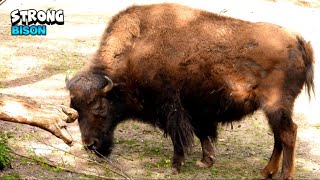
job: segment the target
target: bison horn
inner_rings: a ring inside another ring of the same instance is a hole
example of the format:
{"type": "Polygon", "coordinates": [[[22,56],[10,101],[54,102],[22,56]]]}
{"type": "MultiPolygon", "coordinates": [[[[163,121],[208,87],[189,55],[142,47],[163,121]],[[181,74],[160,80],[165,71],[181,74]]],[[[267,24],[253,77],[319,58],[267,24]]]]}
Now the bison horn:
{"type": "Polygon", "coordinates": [[[103,93],[106,93],[110,91],[113,87],[113,82],[109,77],[105,76],[104,76],[108,82],[108,85],[103,88],[103,93]]]}
{"type": "Polygon", "coordinates": [[[65,82],[67,85],[70,80],[69,77],[70,73],[69,69],[66,74],[65,81],[65,82]]]}

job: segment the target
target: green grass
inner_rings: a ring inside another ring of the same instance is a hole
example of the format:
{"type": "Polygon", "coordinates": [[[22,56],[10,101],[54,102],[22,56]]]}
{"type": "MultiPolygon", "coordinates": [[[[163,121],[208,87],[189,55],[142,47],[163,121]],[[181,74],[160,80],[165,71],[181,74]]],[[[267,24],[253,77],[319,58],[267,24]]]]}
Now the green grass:
{"type": "Polygon", "coordinates": [[[21,165],[27,165],[28,164],[28,160],[24,157],[21,157],[21,165]]]}
{"type": "Polygon", "coordinates": [[[164,159],[161,159],[158,163],[160,167],[169,168],[171,167],[171,159],[166,158],[162,158],[164,159]]]}
{"type": "Polygon", "coordinates": [[[141,144],[138,140],[134,139],[125,139],[127,140],[121,139],[116,139],[115,142],[115,144],[121,144],[126,146],[130,148],[136,147],[141,145],[141,144]]]}
{"type": "MultiPolygon", "coordinates": [[[[145,140],[144,142],[143,151],[144,153],[143,154],[147,156],[158,156],[162,154],[166,154],[165,152],[166,150],[162,147],[164,146],[155,145],[156,143],[159,144],[156,142],[148,140],[145,140]]],[[[169,154],[171,155],[170,152],[169,154]]]]}
{"type": "Polygon", "coordinates": [[[62,52],[58,52],[56,53],[50,54],[47,60],[48,60],[49,64],[44,67],[44,69],[55,72],[58,71],[58,72],[70,70],[74,71],[78,70],[82,67],[84,66],[85,62],[87,59],[87,57],[75,52],[67,52],[69,53],[62,52]]]}
{"type": "Polygon", "coordinates": [[[136,124],[133,124],[132,127],[134,130],[139,130],[140,128],[140,126],[136,124]]]}
{"type": "Polygon", "coordinates": [[[146,163],[146,167],[150,169],[155,168],[157,169],[162,168],[168,168],[168,170],[171,166],[171,159],[169,158],[163,158],[154,163],[148,162],[146,163]]]}
{"type": "Polygon", "coordinates": [[[11,150],[8,144],[8,139],[13,137],[12,136],[10,133],[4,133],[6,134],[0,133],[0,170],[2,170],[10,165],[12,161],[12,156],[10,152],[11,150]]]}
{"type": "Polygon", "coordinates": [[[130,147],[133,147],[139,143],[139,142],[136,141],[138,140],[130,139],[123,142],[130,147]]]}
{"type": "Polygon", "coordinates": [[[18,180],[22,179],[19,174],[15,172],[12,172],[6,175],[2,175],[0,178],[0,180],[18,180]]]}
{"type": "Polygon", "coordinates": [[[219,172],[219,170],[215,168],[211,168],[210,173],[211,171],[211,174],[213,177],[217,175],[219,172]]]}
{"type": "MultiPolygon", "coordinates": [[[[33,164],[37,164],[39,165],[46,170],[49,171],[57,173],[60,172],[65,165],[60,163],[60,164],[53,166],[48,165],[50,164],[47,159],[41,156],[36,155],[36,153],[32,150],[28,150],[28,154],[29,158],[33,159],[33,162],[29,162],[33,164]]],[[[25,161],[27,160],[23,160],[22,159],[23,163],[29,163],[25,161]]]]}

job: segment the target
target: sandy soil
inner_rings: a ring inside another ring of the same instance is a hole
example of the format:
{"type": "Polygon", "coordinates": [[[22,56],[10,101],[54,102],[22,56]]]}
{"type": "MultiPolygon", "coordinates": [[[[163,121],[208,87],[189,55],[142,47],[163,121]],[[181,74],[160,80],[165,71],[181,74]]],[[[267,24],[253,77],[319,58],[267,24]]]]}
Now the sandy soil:
{"type": "MultiPolygon", "coordinates": [[[[109,159],[99,159],[85,152],[82,147],[77,123],[70,124],[68,130],[76,142],[73,147],[69,147],[49,133],[34,127],[0,121],[0,132],[11,132],[14,136],[10,141],[10,145],[18,154],[46,161],[61,167],[75,171],[71,172],[56,169],[15,155],[12,167],[0,173],[7,175],[13,172],[17,173],[24,179],[64,179],[95,178],[89,174],[103,177],[122,178],[109,170],[111,169],[124,172],[134,179],[149,178],[215,179],[246,178],[260,178],[259,172],[266,164],[271,154],[273,143],[273,139],[264,116],[260,111],[240,123],[233,124],[233,129],[229,126],[221,127],[217,150],[217,162],[211,169],[200,169],[195,163],[201,156],[199,142],[195,141],[194,147],[189,155],[183,171],[180,175],[172,176],[169,171],[172,149],[170,141],[162,136],[160,131],[147,125],[133,122],[127,122],[116,129],[116,145],[113,153],[109,159]]],[[[20,95],[31,97],[41,102],[49,102],[53,104],[68,104],[68,94],[64,87],[64,78],[67,70],[76,71],[89,59],[98,46],[99,39],[110,17],[120,10],[134,3],[139,4],[162,2],[154,0],[117,1],[103,3],[97,0],[85,1],[75,1],[51,0],[43,1],[31,0],[27,2],[20,0],[13,1],[7,0],[0,8],[0,93],[20,95]],[[65,26],[48,26],[48,35],[43,37],[14,37],[10,35],[10,11],[17,9],[45,9],[49,8],[65,10],[65,26]]],[[[216,0],[192,1],[175,0],[170,2],[176,2],[238,18],[253,21],[265,21],[285,26],[302,34],[306,39],[311,41],[315,51],[316,61],[320,59],[320,26],[319,22],[320,16],[319,1],[242,1],[230,0],[220,1],[216,0]]],[[[296,166],[296,179],[316,179],[320,178],[320,131],[319,109],[320,105],[320,98],[309,101],[304,91],[295,103],[294,121],[299,125],[296,166]]],[[[316,94],[320,94],[320,90],[319,63],[316,63],[315,76],[316,94]]]]}

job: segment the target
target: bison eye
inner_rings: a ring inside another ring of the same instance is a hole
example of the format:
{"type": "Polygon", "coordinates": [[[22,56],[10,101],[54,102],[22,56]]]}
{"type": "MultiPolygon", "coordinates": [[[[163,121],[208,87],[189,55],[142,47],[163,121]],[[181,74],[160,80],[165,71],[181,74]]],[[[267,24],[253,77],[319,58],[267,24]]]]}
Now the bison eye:
{"type": "Polygon", "coordinates": [[[99,116],[106,117],[107,113],[106,105],[105,101],[101,99],[102,100],[97,101],[92,104],[91,103],[91,107],[90,109],[93,114],[97,116],[99,116]]]}
{"type": "Polygon", "coordinates": [[[99,109],[101,105],[99,101],[94,102],[91,106],[91,109],[94,110],[98,110],[99,109]]]}

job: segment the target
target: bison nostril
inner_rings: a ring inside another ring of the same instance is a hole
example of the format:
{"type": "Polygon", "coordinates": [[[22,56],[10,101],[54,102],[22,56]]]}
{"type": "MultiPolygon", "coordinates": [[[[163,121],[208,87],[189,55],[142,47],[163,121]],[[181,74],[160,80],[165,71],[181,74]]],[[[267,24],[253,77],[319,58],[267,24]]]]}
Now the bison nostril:
{"type": "Polygon", "coordinates": [[[85,147],[89,150],[95,150],[96,148],[96,146],[94,145],[89,145],[91,146],[87,146],[85,147]]]}
{"type": "Polygon", "coordinates": [[[88,142],[85,146],[85,148],[89,150],[96,150],[97,148],[97,144],[98,144],[96,140],[94,140],[89,144],[88,142]]]}

